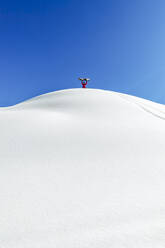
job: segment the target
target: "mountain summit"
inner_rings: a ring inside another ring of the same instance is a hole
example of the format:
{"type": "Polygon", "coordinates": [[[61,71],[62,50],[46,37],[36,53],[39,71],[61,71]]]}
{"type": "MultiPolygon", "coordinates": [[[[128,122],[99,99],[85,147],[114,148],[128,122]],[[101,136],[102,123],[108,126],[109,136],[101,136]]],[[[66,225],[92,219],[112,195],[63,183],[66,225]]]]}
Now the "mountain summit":
{"type": "Polygon", "coordinates": [[[0,247],[7,248],[65,248],[101,248],[121,248],[126,247],[130,248],[165,247],[164,235],[165,227],[165,198],[164,194],[165,182],[165,106],[132,96],[109,91],[90,89],[69,89],[50,93],[36,97],[11,107],[0,108],[0,221],[0,228],[1,232],[0,247]]]}

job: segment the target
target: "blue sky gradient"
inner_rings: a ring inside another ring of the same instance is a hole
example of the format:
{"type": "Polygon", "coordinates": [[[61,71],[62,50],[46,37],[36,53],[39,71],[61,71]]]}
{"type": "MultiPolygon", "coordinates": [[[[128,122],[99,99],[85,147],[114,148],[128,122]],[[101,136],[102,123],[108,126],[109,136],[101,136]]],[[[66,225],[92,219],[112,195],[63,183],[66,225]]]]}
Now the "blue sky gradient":
{"type": "Polygon", "coordinates": [[[82,0],[2,0],[0,3],[0,106],[7,106],[12,105],[37,95],[56,90],[70,88],[80,87],[80,82],[76,79],[80,76],[87,76],[92,79],[89,84],[89,88],[98,88],[122,92],[142,97],[165,104],[165,0],[159,0],[82,0]]]}

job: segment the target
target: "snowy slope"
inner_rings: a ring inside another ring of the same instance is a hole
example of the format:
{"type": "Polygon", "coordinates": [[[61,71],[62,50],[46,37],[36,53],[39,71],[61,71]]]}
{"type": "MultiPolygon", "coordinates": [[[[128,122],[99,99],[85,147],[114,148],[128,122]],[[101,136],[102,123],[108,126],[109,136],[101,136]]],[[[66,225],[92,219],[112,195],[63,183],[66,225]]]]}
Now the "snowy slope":
{"type": "Polygon", "coordinates": [[[0,248],[165,248],[165,106],[135,97],[109,91],[89,89],[73,89],[54,92],[37,97],[12,107],[0,108],[0,248]]]}

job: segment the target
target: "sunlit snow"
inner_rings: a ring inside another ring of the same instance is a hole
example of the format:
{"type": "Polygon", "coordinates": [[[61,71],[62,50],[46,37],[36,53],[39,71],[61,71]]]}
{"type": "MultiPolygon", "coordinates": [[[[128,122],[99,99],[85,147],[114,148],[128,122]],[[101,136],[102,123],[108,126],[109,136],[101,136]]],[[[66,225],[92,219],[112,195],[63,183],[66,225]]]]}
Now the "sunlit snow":
{"type": "Polygon", "coordinates": [[[45,94],[8,108],[0,108],[0,248],[165,248],[165,106],[135,97],[109,91],[89,89],[69,89],[45,94]]]}

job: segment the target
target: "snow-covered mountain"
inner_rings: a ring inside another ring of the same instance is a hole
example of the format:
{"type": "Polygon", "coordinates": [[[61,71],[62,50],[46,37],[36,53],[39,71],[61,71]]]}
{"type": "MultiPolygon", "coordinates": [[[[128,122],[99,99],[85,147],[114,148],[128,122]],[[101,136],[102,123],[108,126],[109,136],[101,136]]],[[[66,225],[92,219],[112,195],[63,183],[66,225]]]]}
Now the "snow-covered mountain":
{"type": "Polygon", "coordinates": [[[165,248],[165,106],[135,97],[109,91],[89,89],[70,89],[42,95],[14,106],[6,108],[0,108],[0,248],[165,248]]]}

